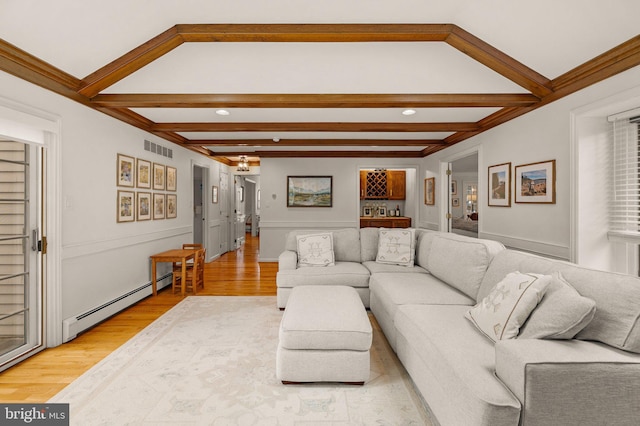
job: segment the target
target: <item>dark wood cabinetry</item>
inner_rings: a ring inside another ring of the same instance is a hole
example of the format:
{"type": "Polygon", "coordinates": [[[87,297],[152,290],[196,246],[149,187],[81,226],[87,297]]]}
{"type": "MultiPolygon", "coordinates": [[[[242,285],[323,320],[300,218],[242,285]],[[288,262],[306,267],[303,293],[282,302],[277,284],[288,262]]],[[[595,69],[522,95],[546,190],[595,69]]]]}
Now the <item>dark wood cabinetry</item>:
{"type": "Polygon", "coordinates": [[[360,219],[360,228],[369,227],[399,228],[407,228],[411,227],[411,217],[362,217],[360,219]]]}
{"type": "Polygon", "coordinates": [[[406,172],[403,170],[360,170],[360,199],[369,199],[373,200],[377,199],[398,200],[402,200],[406,199],[406,172]]]}

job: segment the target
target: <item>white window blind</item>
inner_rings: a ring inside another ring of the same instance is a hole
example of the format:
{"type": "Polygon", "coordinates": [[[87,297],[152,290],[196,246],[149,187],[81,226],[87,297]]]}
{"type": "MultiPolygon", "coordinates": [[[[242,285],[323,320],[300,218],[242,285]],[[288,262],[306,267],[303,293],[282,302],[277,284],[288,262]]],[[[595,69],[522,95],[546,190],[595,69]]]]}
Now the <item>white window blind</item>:
{"type": "Polygon", "coordinates": [[[640,117],[615,119],[612,124],[613,142],[613,198],[611,206],[609,236],[617,238],[628,238],[630,242],[637,243],[640,236],[640,140],[639,129],[640,117]]]}

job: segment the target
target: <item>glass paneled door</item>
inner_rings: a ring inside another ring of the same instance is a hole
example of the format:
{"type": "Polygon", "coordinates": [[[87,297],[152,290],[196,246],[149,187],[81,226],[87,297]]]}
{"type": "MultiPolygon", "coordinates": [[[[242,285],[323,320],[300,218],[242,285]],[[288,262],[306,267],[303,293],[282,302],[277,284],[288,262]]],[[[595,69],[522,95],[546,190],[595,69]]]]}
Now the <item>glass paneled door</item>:
{"type": "Polygon", "coordinates": [[[40,270],[42,245],[47,243],[40,242],[41,204],[41,148],[10,140],[0,140],[0,371],[30,353],[43,346],[42,285],[40,270]]]}

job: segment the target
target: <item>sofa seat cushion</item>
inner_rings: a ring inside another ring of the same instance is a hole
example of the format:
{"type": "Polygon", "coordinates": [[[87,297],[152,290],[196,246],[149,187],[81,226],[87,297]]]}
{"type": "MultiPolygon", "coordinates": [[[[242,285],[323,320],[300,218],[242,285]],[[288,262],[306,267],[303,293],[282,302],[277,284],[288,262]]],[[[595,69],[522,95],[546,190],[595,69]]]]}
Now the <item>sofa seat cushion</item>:
{"type": "Polygon", "coordinates": [[[390,318],[394,318],[396,312],[399,306],[407,304],[461,305],[465,306],[467,310],[476,302],[472,299],[441,281],[437,278],[427,273],[405,273],[401,275],[394,273],[377,273],[371,276],[370,285],[370,291],[376,294],[381,306],[390,318]]]}
{"type": "Polygon", "coordinates": [[[337,261],[334,266],[321,268],[300,268],[293,270],[285,270],[277,272],[277,278],[276,282],[278,287],[292,288],[301,285],[344,285],[354,287],[368,287],[370,275],[369,270],[360,263],[352,262],[341,262],[337,261]]]}
{"type": "Polygon", "coordinates": [[[478,332],[472,324],[463,317],[469,307],[450,305],[404,305],[399,307],[396,315],[395,322],[398,331],[421,357],[425,365],[440,383],[446,383],[446,388],[457,397],[456,405],[469,411],[468,418],[482,418],[486,421],[482,424],[499,424],[498,419],[514,417],[517,425],[521,405],[515,396],[495,376],[495,354],[494,343],[478,332]]]}
{"type": "Polygon", "coordinates": [[[419,266],[415,266],[411,267],[406,266],[396,265],[381,263],[373,261],[366,261],[362,263],[370,272],[371,274],[384,273],[428,273],[425,269],[419,266]]]}

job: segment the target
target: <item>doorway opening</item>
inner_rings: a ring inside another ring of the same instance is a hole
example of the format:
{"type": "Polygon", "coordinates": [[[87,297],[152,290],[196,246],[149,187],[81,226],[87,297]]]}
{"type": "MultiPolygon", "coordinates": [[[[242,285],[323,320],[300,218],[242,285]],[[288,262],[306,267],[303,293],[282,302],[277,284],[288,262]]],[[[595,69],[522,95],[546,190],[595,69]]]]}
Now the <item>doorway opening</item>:
{"type": "Polygon", "coordinates": [[[479,230],[479,210],[478,187],[479,178],[478,173],[478,152],[476,151],[455,159],[449,162],[449,171],[448,176],[449,180],[448,203],[448,231],[457,234],[478,238],[479,230]]]}

